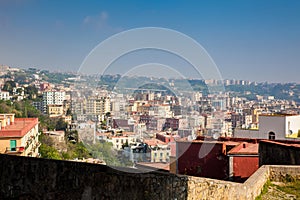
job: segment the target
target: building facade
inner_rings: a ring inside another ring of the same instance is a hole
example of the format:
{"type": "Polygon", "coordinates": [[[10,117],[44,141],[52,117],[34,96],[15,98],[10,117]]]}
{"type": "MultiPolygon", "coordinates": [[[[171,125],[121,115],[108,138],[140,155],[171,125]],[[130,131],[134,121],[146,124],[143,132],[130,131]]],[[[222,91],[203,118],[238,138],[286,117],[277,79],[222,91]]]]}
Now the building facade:
{"type": "Polygon", "coordinates": [[[1,125],[0,136],[0,153],[14,155],[22,156],[39,157],[39,151],[38,151],[40,144],[38,140],[39,133],[38,130],[38,118],[15,118],[13,114],[0,114],[0,121],[1,125]]]}
{"type": "Polygon", "coordinates": [[[43,110],[45,114],[47,111],[47,105],[63,105],[65,99],[66,93],[65,95],[65,91],[47,91],[43,92],[43,110]]]}
{"type": "Polygon", "coordinates": [[[300,132],[300,115],[277,114],[271,114],[269,115],[260,115],[259,118],[259,129],[251,130],[253,129],[236,129],[234,135],[234,137],[239,138],[251,138],[262,139],[279,140],[283,140],[291,138],[297,138],[300,132]]]}
{"type": "Polygon", "coordinates": [[[93,115],[98,116],[101,118],[98,120],[103,120],[106,113],[110,112],[111,110],[110,97],[106,96],[107,97],[99,96],[92,96],[94,97],[90,97],[87,99],[86,110],[86,114],[89,115],[93,115]]]}

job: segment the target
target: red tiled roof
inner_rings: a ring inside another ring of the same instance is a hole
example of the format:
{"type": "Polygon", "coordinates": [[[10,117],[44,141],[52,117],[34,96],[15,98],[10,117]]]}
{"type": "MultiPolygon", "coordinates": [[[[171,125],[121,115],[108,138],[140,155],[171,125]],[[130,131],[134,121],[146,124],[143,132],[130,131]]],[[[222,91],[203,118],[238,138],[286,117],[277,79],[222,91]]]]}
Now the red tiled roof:
{"type": "Polygon", "coordinates": [[[15,118],[14,123],[5,127],[0,130],[0,138],[3,137],[22,137],[29,132],[32,128],[38,124],[38,118],[15,118]]]}

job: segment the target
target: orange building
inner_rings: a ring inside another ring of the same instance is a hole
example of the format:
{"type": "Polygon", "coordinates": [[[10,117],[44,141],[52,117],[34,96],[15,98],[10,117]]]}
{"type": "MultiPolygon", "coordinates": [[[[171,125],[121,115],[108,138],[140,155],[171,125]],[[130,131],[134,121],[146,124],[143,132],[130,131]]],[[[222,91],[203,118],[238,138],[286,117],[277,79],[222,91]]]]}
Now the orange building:
{"type": "Polygon", "coordinates": [[[24,156],[37,157],[39,156],[38,147],[39,149],[40,144],[38,141],[38,134],[39,136],[38,127],[38,118],[15,118],[14,114],[0,114],[0,125],[1,123],[0,132],[0,153],[5,154],[24,156]]]}

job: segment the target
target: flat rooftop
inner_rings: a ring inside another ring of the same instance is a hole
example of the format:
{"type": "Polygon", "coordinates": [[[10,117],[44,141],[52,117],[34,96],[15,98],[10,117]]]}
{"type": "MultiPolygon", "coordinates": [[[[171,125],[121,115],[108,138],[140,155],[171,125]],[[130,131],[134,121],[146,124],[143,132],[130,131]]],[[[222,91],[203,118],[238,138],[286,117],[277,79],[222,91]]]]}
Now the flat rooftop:
{"type": "Polygon", "coordinates": [[[10,125],[8,125],[0,130],[0,138],[11,137],[22,137],[26,134],[33,128],[38,124],[38,118],[15,118],[14,121],[14,123],[10,125]]]}
{"type": "Polygon", "coordinates": [[[280,117],[293,116],[299,116],[299,114],[293,114],[279,113],[278,114],[276,113],[274,114],[260,114],[259,116],[276,117],[280,117]]]}

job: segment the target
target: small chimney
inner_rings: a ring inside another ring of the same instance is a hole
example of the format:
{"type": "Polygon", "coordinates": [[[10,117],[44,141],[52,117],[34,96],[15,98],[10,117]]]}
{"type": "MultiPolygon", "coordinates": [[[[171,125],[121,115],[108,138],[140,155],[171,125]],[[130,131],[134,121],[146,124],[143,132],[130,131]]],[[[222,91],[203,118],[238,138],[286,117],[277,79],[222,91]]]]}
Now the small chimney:
{"type": "Polygon", "coordinates": [[[243,143],[243,148],[246,148],[246,143],[243,143]]]}

